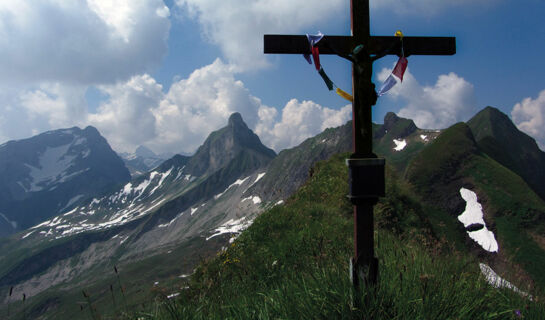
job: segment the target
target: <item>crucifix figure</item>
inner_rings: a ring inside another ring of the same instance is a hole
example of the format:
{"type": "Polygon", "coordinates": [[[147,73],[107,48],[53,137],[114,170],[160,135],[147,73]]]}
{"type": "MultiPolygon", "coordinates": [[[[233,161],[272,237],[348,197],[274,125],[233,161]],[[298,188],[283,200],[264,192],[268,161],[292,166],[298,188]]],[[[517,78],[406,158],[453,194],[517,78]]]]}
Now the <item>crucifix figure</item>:
{"type": "MultiPolygon", "coordinates": [[[[404,37],[402,43],[398,37],[390,36],[370,36],[369,0],[351,0],[351,24],[352,36],[325,36],[318,44],[320,54],[335,54],[349,59],[353,62],[352,73],[353,105],[353,153],[348,160],[350,192],[348,196],[354,206],[354,256],[351,262],[351,278],[356,289],[362,280],[369,285],[377,284],[378,262],[374,253],[374,242],[373,207],[385,192],[384,171],[384,159],[379,159],[372,151],[372,106],[376,104],[377,96],[372,79],[372,63],[385,55],[402,55],[402,50],[406,57],[412,55],[452,55],[456,53],[455,37],[404,37]]],[[[306,35],[264,35],[264,54],[310,54],[311,50],[306,35]]]]}

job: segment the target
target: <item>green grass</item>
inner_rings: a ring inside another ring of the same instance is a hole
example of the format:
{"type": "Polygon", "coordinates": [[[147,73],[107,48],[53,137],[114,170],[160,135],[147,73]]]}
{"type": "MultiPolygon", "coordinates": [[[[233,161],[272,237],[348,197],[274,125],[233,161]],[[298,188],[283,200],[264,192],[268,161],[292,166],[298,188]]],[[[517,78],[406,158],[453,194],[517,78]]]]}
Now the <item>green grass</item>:
{"type": "Polygon", "coordinates": [[[314,176],[285,205],[275,207],[259,216],[252,225],[226,250],[221,252],[214,258],[201,263],[192,277],[188,288],[181,291],[176,299],[157,298],[156,303],[145,311],[132,313],[131,318],[156,319],[516,319],[515,311],[520,310],[525,319],[542,319],[545,309],[543,303],[532,302],[506,289],[496,290],[486,284],[480,275],[477,261],[464,253],[450,249],[446,255],[441,249],[442,243],[429,228],[429,222],[424,219],[426,208],[422,208],[412,197],[403,184],[388,184],[386,197],[377,207],[377,224],[383,227],[374,234],[380,271],[378,287],[366,287],[355,293],[348,278],[348,262],[352,252],[352,207],[345,197],[347,193],[345,155],[336,156],[330,161],[317,164],[314,176]],[[396,218],[399,223],[392,228],[385,219],[396,218]]]}
{"type": "Polygon", "coordinates": [[[532,230],[542,234],[545,230],[545,202],[529,188],[522,178],[490,158],[483,156],[466,168],[469,175],[473,176],[479,188],[483,190],[488,198],[488,211],[493,214],[498,237],[502,246],[513,261],[519,264],[528,272],[539,288],[545,288],[545,252],[529,235],[527,231],[532,230]],[[489,181],[493,177],[493,182],[489,181]]]}

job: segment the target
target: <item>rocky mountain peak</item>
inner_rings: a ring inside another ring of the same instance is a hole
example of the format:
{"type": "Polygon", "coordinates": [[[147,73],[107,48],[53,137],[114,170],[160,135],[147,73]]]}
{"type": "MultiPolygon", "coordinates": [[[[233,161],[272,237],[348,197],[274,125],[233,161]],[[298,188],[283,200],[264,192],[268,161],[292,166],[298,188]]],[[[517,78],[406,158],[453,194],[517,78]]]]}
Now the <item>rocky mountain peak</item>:
{"type": "Polygon", "coordinates": [[[384,125],[378,129],[374,137],[380,139],[388,133],[394,138],[396,139],[405,137],[413,133],[418,129],[413,120],[402,118],[398,116],[392,112],[388,112],[384,118],[384,125]]]}
{"type": "MultiPolygon", "coordinates": [[[[93,196],[107,188],[128,181],[130,177],[129,173],[122,161],[96,129],[92,127],[88,127],[83,130],[77,127],[64,129],[52,130],[27,139],[11,141],[0,148],[0,203],[0,211],[8,220],[17,224],[17,229],[28,227],[62,211],[69,208],[88,197],[93,196]]],[[[14,227],[13,232],[17,231],[14,227]]]]}
{"type": "Polygon", "coordinates": [[[193,175],[197,176],[209,172],[213,172],[223,167],[242,152],[251,154],[263,160],[263,165],[276,156],[276,153],[262,144],[259,138],[253,131],[249,129],[239,113],[233,113],[229,118],[227,126],[211,133],[189,162],[187,166],[193,175]]]}
{"type": "Polygon", "coordinates": [[[239,127],[248,128],[242,117],[240,113],[236,112],[232,114],[231,115],[228,120],[228,126],[231,127],[239,127]]]}
{"type": "Polygon", "coordinates": [[[157,156],[153,151],[146,147],[141,145],[140,147],[139,145],[135,151],[135,155],[138,156],[146,158],[156,158],[157,156]]]}
{"type": "Polygon", "coordinates": [[[545,200],[545,152],[540,150],[535,140],[517,128],[506,114],[495,108],[489,106],[482,110],[466,123],[471,129],[480,148],[486,153],[504,166],[508,168],[524,178],[531,187],[545,200]]]}

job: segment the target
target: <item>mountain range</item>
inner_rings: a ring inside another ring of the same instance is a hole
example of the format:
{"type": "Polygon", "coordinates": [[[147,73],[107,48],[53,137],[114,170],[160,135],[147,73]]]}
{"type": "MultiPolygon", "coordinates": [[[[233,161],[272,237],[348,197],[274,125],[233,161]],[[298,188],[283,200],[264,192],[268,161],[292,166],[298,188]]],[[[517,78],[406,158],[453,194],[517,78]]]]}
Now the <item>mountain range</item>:
{"type": "Polygon", "coordinates": [[[156,154],[151,150],[144,146],[140,146],[136,148],[135,153],[119,153],[119,155],[123,160],[130,173],[133,178],[141,175],[155,168],[165,161],[171,158],[176,154],[170,153],[156,154]]]}
{"type": "MultiPolygon", "coordinates": [[[[141,297],[143,290],[160,284],[171,285],[190,274],[198,262],[213,255],[231,242],[263,211],[284,203],[313,173],[314,164],[333,155],[351,150],[351,122],[337,128],[330,128],[295,147],[276,154],[264,145],[247,126],[239,114],[235,112],[228,120],[227,126],[212,133],[193,156],[176,155],[143,174],[121,184],[110,192],[102,191],[63,210],[57,215],[32,218],[40,221],[7,239],[0,246],[0,290],[30,297],[31,313],[37,316],[63,318],[72,317],[77,310],[63,307],[76,304],[79,299],[67,293],[83,288],[104,288],[115,279],[118,269],[131,279],[129,296],[141,297]]],[[[413,121],[388,112],[382,125],[374,124],[374,151],[387,160],[387,177],[396,176],[409,186],[424,208],[419,214],[433,236],[453,244],[459,250],[470,252],[499,273],[516,274],[514,282],[545,289],[545,278],[540,270],[545,269],[545,204],[543,196],[545,182],[542,178],[545,156],[533,139],[518,130],[505,114],[488,106],[466,123],[458,123],[445,130],[427,130],[418,128],[413,121]],[[483,209],[480,219],[465,219],[465,212],[479,207],[483,209]],[[498,246],[494,251],[492,238],[498,246]]],[[[4,307],[9,303],[8,295],[2,298],[4,307]]]]}

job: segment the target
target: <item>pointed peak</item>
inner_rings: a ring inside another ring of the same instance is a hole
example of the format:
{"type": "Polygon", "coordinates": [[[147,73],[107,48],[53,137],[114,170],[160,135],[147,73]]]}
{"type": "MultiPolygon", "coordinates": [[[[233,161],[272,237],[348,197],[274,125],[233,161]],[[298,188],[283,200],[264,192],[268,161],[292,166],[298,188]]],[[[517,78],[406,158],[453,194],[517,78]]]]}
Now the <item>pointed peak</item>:
{"type": "Polygon", "coordinates": [[[388,112],[384,118],[384,125],[378,129],[375,134],[375,138],[381,138],[388,133],[392,134],[394,138],[402,138],[407,136],[411,134],[418,129],[414,123],[413,120],[409,119],[402,118],[398,116],[392,112],[388,112]]]}
{"type": "Polygon", "coordinates": [[[496,108],[491,106],[487,106],[475,115],[474,118],[485,115],[488,116],[497,117],[507,119],[509,119],[509,117],[504,113],[500,110],[496,108]]]}
{"type": "Polygon", "coordinates": [[[384,120],[385,125],[388,122],[392,123],[395,122],[400,119],[394,112],[389,112],[385,115],[384,120]]]}
{"type": "Polygon", "coordinates": [[[247,126],[243,120],[243,119],[240,113],[236,112],[232,114],[231,115],[228,120],[228,126],[232,127],[241,125],[245,127],[247,127],[247,126]]]}
{"type": "Polygon", "coordinates": [[[144,146],[141,145],[137,147],[135,151],[135,155],[138,156],[146,158],[156,158],[157,156],[153,151],[148,148],[144,146]]]}

